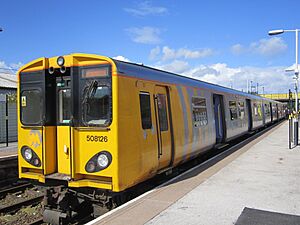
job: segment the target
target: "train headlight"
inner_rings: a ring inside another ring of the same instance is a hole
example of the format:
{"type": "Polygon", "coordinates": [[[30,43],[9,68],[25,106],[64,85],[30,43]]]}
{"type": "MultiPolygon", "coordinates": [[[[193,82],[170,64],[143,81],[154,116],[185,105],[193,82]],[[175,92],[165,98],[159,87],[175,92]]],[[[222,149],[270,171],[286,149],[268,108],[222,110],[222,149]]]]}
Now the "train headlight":
{"type": "Polygon", "coordinates": [[[96,165],[94,161],[89,161],[86,166],[86,171],[89,172],[94,172],[96,168],[96,165]]]}
{"type": "Polygon", "coordinates": [[[65,61],[64,57],[60,56],[57,58],[57,63],[59,66],[63,66],[65,62],[65,61]]]}
{"type": "Polygon", "coordinates": [[[29,147],[27,146],[23,146],[21,149],[21,153],[23,158],[30,164],[36,167],[40,167],[41,165],[41,161],[37,154],[29,147]]]}
{"type": "Polygon", "coordinates": [[[24,151],[24,156],[27,161],[30,161],[32,159],[33,153],[32,155],[32,150],[28,148],[24,151]]]}
{"type": "Polygon", "coordinates": [[[33,164],[38,167],[42,164],[41,163],[39,159],[37,158],[36,157],[33,161],[33,164]]]}
{"type": "Polygon", "coordinates": [[[97,172],[102,170],[106,168],[111,164],[112,160],[112,155],[107,151],[101,151],[92,157],[87,163],[85,167],[85,170],[90,173],[97,172]]]}
{"type": "Polygon", "coordinates": [[[109,165],[109,160],[107,156],[108,155],[101,153],[103,154],[101,154],[98,156],[97,161],[98,165],[103,168],[106,167],[107,167],[108,163],[109,165]]]}

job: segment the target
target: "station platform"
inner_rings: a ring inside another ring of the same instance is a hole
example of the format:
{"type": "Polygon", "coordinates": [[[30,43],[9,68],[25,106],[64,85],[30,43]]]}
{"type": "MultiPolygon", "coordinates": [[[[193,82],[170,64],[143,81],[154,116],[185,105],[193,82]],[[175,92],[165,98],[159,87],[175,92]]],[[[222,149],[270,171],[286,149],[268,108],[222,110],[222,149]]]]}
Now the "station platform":
{"type": "Polygon", "coordinates": [[[8,158],[15,157],[17,156],[18,148],[18,142],[11,142],[13,143],[9,143],[7,147],[5,143],[0,143],[0,160],[3,159],[8,158]]]}
{"type": "Polygon", "coordinates": [[[239,225],[261,224],[268,225],[287,225],[300,224],[300,147],[288,150],[288,122],[283,122],[231,154],[225,158],[209,166],[198,166],[190,170],[159,187],[144,194],[88,223],[89,225],[96,224],[128,224],[133,225],[148,224],[170,224],[175,225],[179,224],[224,225],[234,224],[239,225]]]}

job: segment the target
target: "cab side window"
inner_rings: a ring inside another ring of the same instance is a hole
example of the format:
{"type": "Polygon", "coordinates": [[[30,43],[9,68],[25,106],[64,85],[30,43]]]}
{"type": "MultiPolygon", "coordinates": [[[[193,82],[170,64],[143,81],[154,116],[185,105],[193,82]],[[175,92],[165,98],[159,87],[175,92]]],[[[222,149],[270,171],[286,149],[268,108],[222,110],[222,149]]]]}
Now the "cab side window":
{"type": "Polygon", "coordinates": [[[141,117],[142,127],[144,129],[151,129],[152,127],[151,110],[150,98],[150,94],[146,92],[142,92],[139,94],[140,104],[141,117]]]}

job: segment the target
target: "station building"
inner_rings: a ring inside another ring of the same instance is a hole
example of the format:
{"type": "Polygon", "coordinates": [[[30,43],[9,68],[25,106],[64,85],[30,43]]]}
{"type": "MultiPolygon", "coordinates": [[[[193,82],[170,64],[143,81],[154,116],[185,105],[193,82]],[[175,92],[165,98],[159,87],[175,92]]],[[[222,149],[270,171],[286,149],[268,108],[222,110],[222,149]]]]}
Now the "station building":
{"type": "Polygon", "coordinates": [[[17,88],[17,76],[13,74],[3,73],[0,72],[0,143],[2,143],[6,142],[6,135],[7,131],[6,130],[8,129],[8,140],[9,142],[13,142],[17,141],[17,106],[16,102],[17,88]],[[6,107],[8,110],[8,117],[6,117],[6,107]],[[8,128],[6,126],[6,119],[8,119],[8,128]]]}

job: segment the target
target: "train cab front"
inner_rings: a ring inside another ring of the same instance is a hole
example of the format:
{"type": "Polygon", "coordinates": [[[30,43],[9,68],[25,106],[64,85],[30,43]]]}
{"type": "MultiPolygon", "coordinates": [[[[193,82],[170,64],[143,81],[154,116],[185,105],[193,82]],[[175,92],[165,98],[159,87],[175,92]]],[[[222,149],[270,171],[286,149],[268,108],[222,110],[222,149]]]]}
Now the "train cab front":
{"type": "Polygon", "coordinates": [[[65,188],[74,189],[83,189],[83,193],[87,188],[111,191],[114,189],[113,178],[117,176],[116,163],[116,135],[114,127],[116,123],[116,115],[113,122],[112,104],[113,96],[112,90],[113,80],[112,74],[116,72],[115,65],[111,59],[99,56],[82,54],[75,54],[64,56],[38,59],[22,67],[19,72],[18,106],[19,146],[19,177],[37,180],[47,186],[52,185],[61,187],[59,192],[63,192],[65,188]]]}

